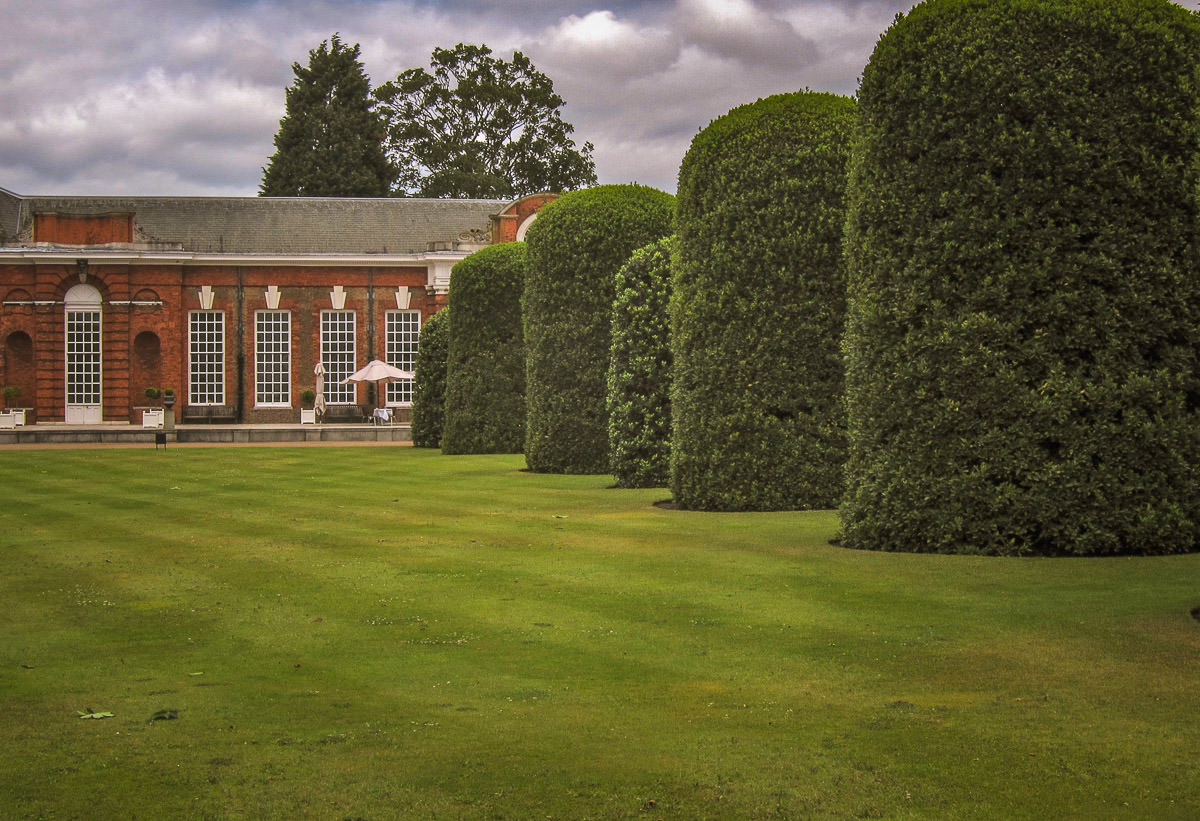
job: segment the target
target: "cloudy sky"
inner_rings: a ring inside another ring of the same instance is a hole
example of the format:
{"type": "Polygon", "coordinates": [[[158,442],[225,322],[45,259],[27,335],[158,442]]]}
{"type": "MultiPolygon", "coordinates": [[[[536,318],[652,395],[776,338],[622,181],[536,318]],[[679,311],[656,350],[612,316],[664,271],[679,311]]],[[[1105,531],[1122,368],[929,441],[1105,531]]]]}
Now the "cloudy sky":
{"type": "MultiPolygon", "coordinates": [[[[592,141],[600,183],[639,182],[674,192],[678,164],[696,131],[732,107],[771,94],[805,88],[851,95],[877,38],[912,0],[300,0],[0,0],[0,26],[5,42],[0,54],[0,187],[23,194],[255,195],[273,144],[294,62],[307,63],[308,51],[337,31],[345,42],[360,44],[363,63],[375,86],[408,68],[427,65],[433,47],[483,42],[504,58],[521,49],[555,82],[578,142],[592,141]]],[[[1179,5],[1200,9],[1200,0],[1183,0],[1179,5]]]]}

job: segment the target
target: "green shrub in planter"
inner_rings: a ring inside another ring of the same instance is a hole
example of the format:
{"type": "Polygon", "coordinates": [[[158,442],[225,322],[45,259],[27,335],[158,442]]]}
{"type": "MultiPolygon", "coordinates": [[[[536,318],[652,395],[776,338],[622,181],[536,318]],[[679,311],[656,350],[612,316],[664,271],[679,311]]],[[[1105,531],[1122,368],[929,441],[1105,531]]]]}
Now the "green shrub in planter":
{"type": "Polygon", "coordinates": [[[528,273],[523,296],[524,335],[527,355],[526,384],[527,420],[525,451],[528,467],[535,472],[588,474],[609,472],[607,407],[606,403],[611,314],[615,274],[635,250],[673,231],[674,196],[639,185],[608,185],[569,193],[545,207],[527,233],[528,273]]]}
{"type": "Polygon", "coordinates": [[[522,330],[521,301],[526,265],[526,248],[523,241],[489,246],[474,253],[453,267],[450,285],[450,300],[455,316],[449,332],[446,383],[445,421],[441,449],[448,454],[487,453],[519,453],[523,451],[525,427],[525,355],[522,330]]]}
{"type": "Polygon", "coordinates": [[[800,92],[770,97],[735,109],[712,123],[695,138],[680,169],[678,201],[679,264],[675,266],[671,308],[674,372],[671,486],[676,502],[683,508],[710,510],[773,510],[834,507],[841,495],[845,453],[841,337],[844,312],[844,271],[841,245],[849,145],[856,115],[854,100],[831,94],[800,92]]]}
{"type": "Polygon", "coordinates": [[[445,416],[445,391],[450,310],[444,308],[425,321],[419,335],[417,360],[415,364],[411,426],[413,446],[435,448],[439,447],[442,439],[445,416]]]}
{"type": "Polygon", "coordinates": [[[850,454],[842,536],[851,548],[993,554],[1171,553],[1196,549],[1200,526],[1197,352],[1200,318],[1196,254],[1200,25],[1197,16],[1165,0],[929,0],[902,17],[882,36],[864,73],[859,96],[862,123],[852,164],[847,231],[849,305],[846,348],[850,454]]]}
{"type": "Polygon", "coordinates": [[[676,242],[671,238],[661,240],[638,250],[617,272],[611,323],[611,348],[608,376],[609,439],[611,470],[619,487],[665,487],[669,482],[671,417],[670,396],[672,360],[669,335],[669,304],[671,281],[671,254],[676,242]]]}

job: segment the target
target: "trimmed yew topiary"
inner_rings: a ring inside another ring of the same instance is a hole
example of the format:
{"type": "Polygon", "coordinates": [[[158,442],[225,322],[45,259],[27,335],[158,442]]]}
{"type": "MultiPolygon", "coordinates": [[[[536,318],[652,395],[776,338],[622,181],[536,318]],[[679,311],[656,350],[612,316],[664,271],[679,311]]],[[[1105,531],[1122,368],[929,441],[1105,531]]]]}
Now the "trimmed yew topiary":
{"type": "Polygon", "coordinates": [[[611,323],[611,342],[608,382],[609,438],[611,469],[618,486],[630,488],[667,486],[669,479],[671,418],[670,395],[672,360],[669,335],[669,306],[671,283],[671,254],[676,242],[669,237],[640,249],[617,271],[611,323]]]}
{"type": "Polygon", "coordinates": [[[695,138],[680,169],[678,203],[679,264],[674,269],[672,348],[675,356],[671,484],[676,503],[685,508],[709,510],[772,510],[833,507],[841,495],[845,453],[842,362],[840,348],[844,306],[844,276],[841,242],[849,145],[855,119],[854,100],[831,94],[799,92],[770,97],[735,109],[712,123],[695,138]]]}
{"type": "Polygon", "coordinates": [[[488,453],[521,453],[524,445],[525,419],[525,358],[520,300],[526,272],[526,247],[522,241],[489,246],[474,253],[453,267],[448,298],[455,315],[449,331],[446,383],[445,420],[441,449],[448,454],[488,453]]]}
{"type": "Polygon", "coordinates": [[[438,448],[441,442],[445,419],[445,395],[450,315],[449,308],[444,308],[426,320],[420,331],[418,353],[415,366],[411,430],[413,445],[419,447],[438,448]]]}
{"type": "Polygon", "coordinates": [[[859,98],[862,124],[852,167],[847,235],[849,300],[847,340],[850,449],[842,538],[851,548],[1015,555],[1166,553],[1195,550],[1200,529],[1197,351],[1200,316],[1196,254],[1200,27],[1197,16],[1165,0],[928,0],[900,18],[881,39],[863,75],[859,98]]]}
{"type": "Polygon", "coordinates": [[[526,384],[527,418],[525,453],[529,469],[536,472],[584,474],[609,472],[606,390],[615,273],[635,250],[672,232],[675,197],[655,189],[636,185],[609,185],[568,193],[544,208],[527,233],[528,275],[523,296],[524,331],[527,356],[526,384]]]}

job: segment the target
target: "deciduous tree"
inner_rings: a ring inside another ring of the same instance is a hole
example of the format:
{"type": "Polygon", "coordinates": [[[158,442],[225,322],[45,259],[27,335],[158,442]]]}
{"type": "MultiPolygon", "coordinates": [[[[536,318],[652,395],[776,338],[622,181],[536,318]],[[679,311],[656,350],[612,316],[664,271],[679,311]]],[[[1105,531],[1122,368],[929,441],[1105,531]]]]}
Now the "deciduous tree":
{"type": "Polygon", "coordinates": [[[374,92],[387,123],[386,151],[397,172],[396,193],[421,197],[512,198],[541,191],[564,191],[588,186],[597,182],[590,142],[579,148],[571,137],[573,126],[561,118],[562,98],[554,92],[552,81],[521,52],[515,52],[510,62],[493,56],[487,45],[458,45],[452,49],[434,49],[429,70],[413,67],[374,92]]]}

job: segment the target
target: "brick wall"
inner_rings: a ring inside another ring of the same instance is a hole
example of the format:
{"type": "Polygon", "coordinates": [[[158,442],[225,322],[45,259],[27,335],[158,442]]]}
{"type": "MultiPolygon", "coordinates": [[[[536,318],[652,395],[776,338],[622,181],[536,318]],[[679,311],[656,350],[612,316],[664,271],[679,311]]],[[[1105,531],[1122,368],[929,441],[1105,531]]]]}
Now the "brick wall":
{"type": "MultiPolygon", "coordinates": [[[[342,286],[344,309],[356,312],[356,362],[386,357],[386,313],[397,308],[397,287],[409,288],[409,309],[420,312],[424,320],[444,306],[445,296],[426,294],[424,267],[255,267],[156,265],[91,265],[83,269],[70,264],[0,266],[0,343],[0,385],[18,384],[22,389],[21,405],[37,407],[42,421],[65,420],[65,311],[63,301],[69,289],[81,280],[102,292],[103,381],[102,392],[104,421],[141,421],[137,409],[148,404],[145,387],[173,387],[178,398],[177,414],[188,406],[188,333],[190,312],[202,309],[201,288],[207,286],[212,292],[212,309],[225,313],[225,405],[237,411],[239,420],[251,423],[296,422],[301,391],[314,386],[314,369],[320,355],[320,314],[334,307],[333,287],[342,286]],[[278,288],[278,309],[290,311],[292,326],[291,369],[291,408],[255,408],[255,316],[267,307],[269,286],[278,288]]],[[[358,402],[366,402],[366,387],[358,387],[358,402]]]]}

